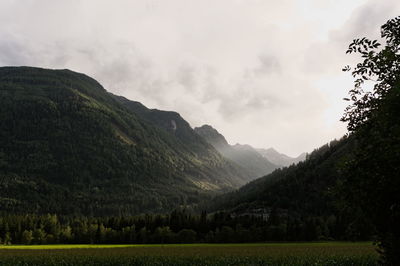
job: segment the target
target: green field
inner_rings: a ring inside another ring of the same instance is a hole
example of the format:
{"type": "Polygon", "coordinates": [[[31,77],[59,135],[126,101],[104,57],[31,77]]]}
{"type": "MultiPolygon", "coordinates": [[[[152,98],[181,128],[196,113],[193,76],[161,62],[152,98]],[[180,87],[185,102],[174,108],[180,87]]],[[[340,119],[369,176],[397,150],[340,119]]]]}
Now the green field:
{"type": "Polygon", "coordinates": [[[179,244],[157,245],[38,245],[25,246],[19,245],[0,246],[0,265],[221,265],[225,266],[232,265],[377,265],[378,256],[373,245],[368,242],[357,243],[339,242],[328,242],[324,243],[273,243],[251,244],[179,244]]]}

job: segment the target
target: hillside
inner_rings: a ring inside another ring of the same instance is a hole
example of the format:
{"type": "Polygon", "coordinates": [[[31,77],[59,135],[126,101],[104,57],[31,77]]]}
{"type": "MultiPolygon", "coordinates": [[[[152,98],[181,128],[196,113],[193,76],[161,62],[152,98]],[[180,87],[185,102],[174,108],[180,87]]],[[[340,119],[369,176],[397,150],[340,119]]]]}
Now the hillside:
{"type": "Polygon", "coordinates": [[[269,161],[269,160],[262,156],[259,152],[249,145],[240,145],[242,144],[231,145],[226,141],[225,137],[212,127],[208,125],[203,125],[203,126],[195,128],[195,132],[205,139],[208,142],[214,146],[222,155],[231,160],[243,168],[248,174],[250,176],[254,178],[260,177],[270,173],[279,166],[274,164],[269,161]]]}
{"type": "Polygon", "coordinates": [[[340,183],[344,180],[341,169],[349,159],[354,148],[354,139],[345,137],[339,141],[333,141],[317,149],[307,156],[306,160],[295,165],[277,170],[242,187],[236,191],[218,196],[209,203],[208,211],[225,211],[234,217],[250,215],[267,217],[270,225],[276,226],[276,239],[283,239],[290,235],[292,239],[303,239],[307,240],[318,239],[328,239],[332,237],[336,239],[369,239],[373,231],[367,219],[357,209],[349,209],[337,194],[342,190],[340,183]]]}
{"type": "Polygon", "coordinates": [[[265,208],[269,209],[273,207],[294,211],[299,213],[303,212],[309,214],[323,212],[329,212],[328,205],[334,201],[333,196],[329,192],[337,183],[341,176],[339,167],[347,160],[351,150],[351,142],[347,137],[339,141],[334,141],[319,148],[314,151],[308,156],[306,160],[295,165],[276,170],[272,173],[261,178],[255,180],[237,190],[218,197],[219,206],[214,209],[247,210],[261,208],[265,208]]]}
{"type": "Polygon", "coordinates": [[[133,214],[143,212],[164,212],[181,205],[192,205],[211,195],[236,188],[245,183],[249,176],[241,172],[236,165],[223,158],[214,148],[199,137],[177,113],[150,110],[138,103],[110,94],[95,80],[85,75],[67,70],[53,70],[25,67],[1,67],[0,72],[0,211],[98,215],[110,215],[133,214]]]}
{"type": "Polygon", "coordinates": [[[339,141],[333,141],[317,149],[307,156],[306,160],[295,165],[276,170],[272,173],[247,184],[236,191],[225,194],[212,200],[208,207],[209,211],[224,211],[230,213],[233,217],[251,215],[267,217],[270,226],[274,226],[276,239],[299,240],[328,239],[332,238],[339,239],[369,239],[373,231],[371,225],[359,210],[349,208],[338,195],[342,188],[340,184],[344,180],[341,169],[351,156],[354,145],[354,139],[345,137],[339,141]]]}

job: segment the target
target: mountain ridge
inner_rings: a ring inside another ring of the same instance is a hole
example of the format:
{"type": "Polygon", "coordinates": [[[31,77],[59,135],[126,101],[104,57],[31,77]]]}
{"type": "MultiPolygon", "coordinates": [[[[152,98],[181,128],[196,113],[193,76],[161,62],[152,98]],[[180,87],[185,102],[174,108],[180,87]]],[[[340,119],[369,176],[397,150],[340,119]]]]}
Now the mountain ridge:
{"type": "Polygon", "coordinates": [[[304,152],[299,155],[296,157],[291,157],[285,154],[281,153],[277,151],[272,147],[267,149],[260,148],[256,148],[256,149],[262,156],[266,158],[273,163],[282,166],[288,166],[292,164],[296,164],[301,161],[305,160],[307,154],[304,152]]]}
{"type": "Polygon", "coordinates": [[[225,137],[216,130],[216,129],[209,125],[202,125],[204,126],[194,128],[194,131],[201,136],[212,145],[224,156],[237,164],[246,170],[253,179],[270,173],[278,167],[278,166],[272,163],[267,159],[257,152],[254,148],[249,145],[243,145],[239,144],[231,145],[226,141],[225,137]]]}
{"type": "Polygon", "coordinates": [[[86,75],[68,70],[52,70],[28,67],[0,67],[0,166],[0,202],[1,210],[15,212],[22,210],[37,213],[60,213],[94,215],[110,215],[133,214],[144,212],[164,212],[181,205],[194,205],[211,195],[236,188],[245,183],[249,177],[241,173],[237,166],[224,158],[210,145],[200,138],[177,113],[161,111],[157,114],[174,117],[178,126],[179,136],[174,135],[163,123],[169,119],[156,121],[144,118],[147,108],[109,93],[95,80],[86,75]],[[132,105],[144,112],[134,111],[132,105]],[[189,146],[190,138],[194,144],[189,146]]]}
{"type": "Polygon", "coordinates": [[[239,211],[261,208],[278,208],[297,213],[304,212],[315,215],[321,212],[329,214],[333,207],[332,202],[336,200],[333,190],[338,184],[342,176],[340,168],[349,158],[354,145],[353,139],[346,136],[339,140],[335,140],[314,150],[305,161],[301,161],[296,165],[293,164],[287,167],[277,169],[270,174],[255,180],[249,183],[235,191],[219,196],[212,202],[218,202],[219,206],[213,206],[212,209],[239,211]]]}

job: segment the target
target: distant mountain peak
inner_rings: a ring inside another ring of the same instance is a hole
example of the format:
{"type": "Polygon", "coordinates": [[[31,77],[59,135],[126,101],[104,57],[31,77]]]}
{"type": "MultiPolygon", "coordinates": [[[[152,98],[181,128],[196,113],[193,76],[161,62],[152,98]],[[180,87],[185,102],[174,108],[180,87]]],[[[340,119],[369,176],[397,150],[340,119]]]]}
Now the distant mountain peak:
{"type": "Polygon", "coordinates": [[[271,152],[279,153],[275,148],[271,147],[265,150],[271,152]]]}
{"type": "Polygon", "coordinates": [[[203,137],[205,140],[216,148],[222,148],[230,145],[229,144],[223,135],[219,133],[216,129],[209,125],[205,124],[200,127],[197,127],[194,129],[196,133],[203,137]]]}
{"type": "Polygon", "coordinates": [[[275,149],[275,148],[271,147],[267,149],[257,149],[257,150],[262,156],[270,161],[275,164],[282,166],[288,166],[292,164],[295,164],[305,159],[306,157],[306,153],[303,153],[296,157],[295,158],[279,152],[275,149]]]}
{"type": "Polygon", "coordinates": [[[206,129],[218,131],[210,125],[206,124],[205,124],[200,127],[197,128],[201,128],[206,129]]]}
{"type": "Polygon", "coordinates": [[[271,172],[278,167],[277,166],[264,157],[255,149],[251,146],[247,144],[241,144],[237,143],[234,145],[229,145],[224,136],[211,126],[209,125],[204,125],[194,129],[196,133],[202,137],[208,142],[216,149],[225,157],[231,160],[246,170],[253,179],[262,176],[271,172]]]}

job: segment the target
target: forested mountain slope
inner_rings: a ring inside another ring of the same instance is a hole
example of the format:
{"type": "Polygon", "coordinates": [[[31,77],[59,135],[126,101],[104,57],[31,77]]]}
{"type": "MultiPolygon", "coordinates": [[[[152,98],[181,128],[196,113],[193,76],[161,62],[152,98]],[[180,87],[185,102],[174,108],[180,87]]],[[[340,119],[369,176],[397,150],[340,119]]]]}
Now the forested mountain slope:
{"type": "Polygon", "coordinates": [[[317,149],[307,156],[306,160],[295,165],[277,170],[267,176],[257,179],[235,191],[217,197],[210,202],[208,207],[209,211],[221,211],[228,212],[233,216],[260,215],[267,218],[271,226],[275,226],[276,239],[298,240],[327,239],[331,238],[338,239],[368,239],[373,233],[369,222],[356,209],[348,209],[339,196],[338,196],[343,178],[341,170],[350,158],[355,144],[353,138],[345,137],[339,141],[333,141],[317,149]]]}
{"type": "Polygon", "coordinates": [[[341,176],[340,167],[345,162],[351,151],[351,141],[347,137],[339,141],[334,141],[319,148],[314,151],[308,156],[306,160],[295,165],[276,170],[271,174],[255,180],[237,190],[218,197],[218,202],[221,204],[215,209],[237,209],[270,208],[275,207],[290,210],[297,212],[313,213],[328,212],[327,205],[334,201],[334,195],[329,192],[337,183],[341,176]]]}
{"type": "Polygon", "coordinates": [[[226,141],[225,137],[212,127],[208,125],[204,125],[194,129],[196,133],[202,137],[208,142],[214,146],[220,153],[240,166],[254,179],[265,175],[270,173],[279,166],[270,162],[252,147],[248,145],[240,145],[242,144],[231,145],[226,141]]]}
{"type": "Polygon", "coordinates": [[[295,165],[276,170],[272,173],[247,184],[236,191],[216,197],[208,206],[209,211],[222,211],[230,213],[233,217],[240,216],[252,215],[265,217],[270,225],[277,240],[353,239],[369,239],[373,233],[373,229],[367,219],[357,209],[349,209],[338,194],[342,188],[340,184],[344,178],[341,170],[351,157],[352,151],[355,144],[352,137],[345,137],[339,141],[335,140],[317,149],[307,156],[306,160],[295,165]]]}
{"type": "Polygon", "coordinates": [[[109,93],[95,80],[85,75],[66,70],[50,70],[26,67],[1,67],[0,75],[0,209],[4,211],[72,214],[103,215],[133,214],[143,212],[164,212],[181,205],[194,204],[216,192],[226,191],[244,184],[249,177],[238,171],[238,167],[225,159],[210,145],[196,135],[187,123],[176,113],[162,112],[158,114],[173,115],[176,128],[175,135],[166,127],[149,121],[144,113],[131,107],[139,104],[120,98],[109,93]]]}
{"type": "MultiPolygon", "coordinates": [[[[174,138],[174,139],[181,147],[183,149],[190,153],[192,153],[196,156],[201,158],[201,160],[212,160],[220,158],[220,154],[215,150],[218,150],[205,139],[196,132],[196,128],[192,129],[188,122],[181,117],[179,113],[171,111],[166,111],[155,109],[150,109],[138,102],[127,100],[126,98],[119,96],[113,96],[137,115],[140,118],[158,128],[161,128],[174,138]]],[[[251,180],[257,177],[236,163],[234,163],[229,165],[237,175],[242,177],[247,181],[251,180]]]]}

